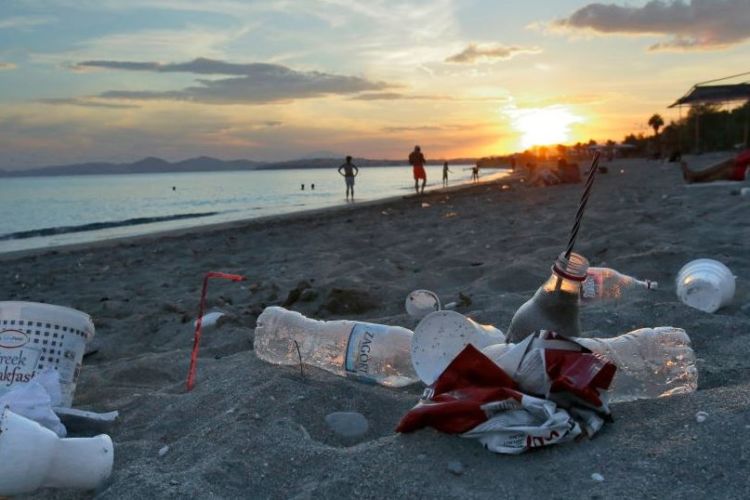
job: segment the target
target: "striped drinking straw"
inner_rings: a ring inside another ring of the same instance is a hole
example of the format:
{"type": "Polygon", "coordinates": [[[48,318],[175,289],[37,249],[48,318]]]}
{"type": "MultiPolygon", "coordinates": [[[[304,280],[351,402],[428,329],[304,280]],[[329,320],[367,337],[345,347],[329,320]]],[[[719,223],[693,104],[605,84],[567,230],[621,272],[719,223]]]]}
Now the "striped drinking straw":
{"type": "Polygon", "coordinates": [[[586,182],[584,191],[580,199],[578,208],[575,219],[575,222],[571,230],[570,236],[565,255],[565,259],[569,258],[573,250],[580,227],[583,214],[588,201],[598,167],[600,152],[595,152],[590,169],[586,182]]]}

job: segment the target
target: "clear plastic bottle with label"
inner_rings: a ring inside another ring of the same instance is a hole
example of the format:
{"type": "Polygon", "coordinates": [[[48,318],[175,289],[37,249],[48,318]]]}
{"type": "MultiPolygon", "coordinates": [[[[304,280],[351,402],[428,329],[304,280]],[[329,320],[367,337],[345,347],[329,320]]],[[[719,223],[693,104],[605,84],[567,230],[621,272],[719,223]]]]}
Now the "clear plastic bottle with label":
{"type": "Polygon", "coordinates": [[[507,332],[507,342],[518,343],[534,332],[540,330],[547,330],[554,331],[568,337],[581,337],[581,329],[579,317],[579,299],[581,284],[585,279],[588,266],[588,260],[581,255],[573,253],[568,257],[561,253],[552,267],[552,273],[548,280],[537,290],[533,297],[519,308],[512,319],[507,332]]]}
{"type": "Polygon", "coordinates": [[[275,306],[266,308],[258,318],[255,331],[254,348],[259,358],[271,363],[285,365],[297,365],[301,362],[336,374],[390,387],[401,387],[420,381],[411,364],[411,340],[413,333],[409,330],[401,327],[345,320],[321,321],[308,318],[299,313],[275,306]]]}
{"type": "Polygon", "coordinates": [[[618,366],[610,390],[610,402],[621,402],[662,397],[693,392],[697,389],[698,372],[695,363],[695,354],[691,347],[690,339],[684,330],[672,327],[660,327],[639,329],[613,338],[578,338],[573,340],[618,366]]]}
{"type": "Polygon", "coordinates": [[[582,284],[580,297],[583,304],[590,304],[598,302],[613,301],[622,299],[629,295],[635,295],[643,291],[657,289],[657,282],[646,280],[639,280],[633,277],[620,273],[612,268],[594,267],[589,267],[586,274],[586,278],[582,284]]]}

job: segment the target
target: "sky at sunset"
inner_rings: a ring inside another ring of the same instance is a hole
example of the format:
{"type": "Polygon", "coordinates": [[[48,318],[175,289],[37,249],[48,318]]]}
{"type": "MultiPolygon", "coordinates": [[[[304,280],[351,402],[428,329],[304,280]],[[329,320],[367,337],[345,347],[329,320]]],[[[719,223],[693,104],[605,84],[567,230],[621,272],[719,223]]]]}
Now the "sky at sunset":
{"type": "Polygon", "coordinates": [[[465,0],[399,1],[375,0],[162,0],[4,0],[0,5],[0,168],[12,169],[90,161],[133,161],[149,155],[176,161],[201,154],[225,159],[284,160],[311,156],[404,157],[418,143],[428,158],[478,156],[513,152],[535,144],[614,139],[620,141],[627,132],[649,133],[646,121],[654,111],[676,120],[678,111],[665,109],[695,83],[750,70],[750,0],[631,1],[594,3],[574,0],[527,1],[465,0]]]}

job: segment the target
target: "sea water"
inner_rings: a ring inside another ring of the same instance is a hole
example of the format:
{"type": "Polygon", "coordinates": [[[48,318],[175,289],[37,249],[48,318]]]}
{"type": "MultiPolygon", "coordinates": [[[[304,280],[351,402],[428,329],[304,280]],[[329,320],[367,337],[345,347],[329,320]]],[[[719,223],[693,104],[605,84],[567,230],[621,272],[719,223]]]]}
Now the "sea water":
{"type": "MultiPolygon", "coordinates": [[[[342,205],[346,204],[344,179],[333,169],[258,170],[254,171],[31,177],[0,177],[0,253],[111,239],[204,225],[342,205]]],[[[355,194],[357,203],[394,196],[411,194],[415,191],[410,166],[398,167],[362,167],[356,179],[355,194]]],[[[471,174],[469,165],[452,165],[451,185],[468,182],[471,174]]],[[[442,166],[427,167],[428,187],[441,187],[442,166]]]]}

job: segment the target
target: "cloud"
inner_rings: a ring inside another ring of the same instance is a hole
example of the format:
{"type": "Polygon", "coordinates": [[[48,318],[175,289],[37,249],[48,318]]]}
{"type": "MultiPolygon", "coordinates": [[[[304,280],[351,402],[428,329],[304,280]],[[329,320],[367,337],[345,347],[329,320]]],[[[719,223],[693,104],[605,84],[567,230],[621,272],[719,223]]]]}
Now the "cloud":
{"type": "Polygon", "coordinates": [[[132,109],[139,108],[139,106],[131,104],[114,103],[78,98],[47,98],[36,101],[44,104],[57,105],[69,105],[93,108],[118,109],[132,109]]]}
{"type": "Polygon", "coordinates": [[[395,92],[365,92],[351,97],[352,100],[374,101],[379,100],[442,100],[446,98],[441,96],[419,95],[413,95],[395,92]]]}
{"type": "Polygon", "coordinates": [[[87,61],[76,64],[73,68],[78,70],[95,68],[164,73],[188,73],[206,75],[232,75],[232,78],[197,80],[198,85],[172,91],[146,91],[112,90],[101,93],[100,97],[111,99],[188,101],[218,104],[256,104],[333,95],[344,95],[370,91],[378,91],[394,87],[388,83],[371,81],[360,77],[330,74],[316,71],[301,72],[279,64],[255,63],[241,64],[202,58],[187,62],[165,64],[154,62],[110,61],[87,61]]]}
{"type": "Polygon", "coordinates": [[[670,2],[661,0],[652,0],[641,7],[596,3],[589,4],[576,11],[567,18],[555,21],[553,27],[575,30],[585,30],[606,34],[662,35],[668,38],[651,46],[649,50],[671,50],[716,49],[740,43],[750,38],[750,2],[746,0],[691,0],[687,2],[680,0],[670,2]]]}
{"type": "Polygon", "coordinates": [[[453,131],[465,131],[475,129],[481,126],[477,124],[456,124],[454,125],[430,126],[390,126],[382,127],[382,131],[390,133],[411,132],[430,132],[453,131]]]}
{"type": "Polygon", "coordinates": [[[506,100],[507,96],[480,96],[474,97],[470,96],[464,97],[458,96],[440,95],[418,94],[409,94],[394,92],[366,92],[354,96],[349,99],[354,100],[370,101],[385,100],[412,100],[417,101],[421,100],[430,101],[444,101],[467,102],[502,102],[506,100]]]}
{"type": "Polygon", "coordinates": [[[0,29],[24,29],[51,23],[55,20],[45,17],[21,16],[17,16],[1,19],[0,20],[0,29]]]}
{"type": "Polygon", "coordinates": [[[480,45],[472,43],[467,46],[464,50],[445,59],[445,62],[464,64],[472,64],[479,61],[508,60],[519,54],[533,54],[540,53],[542,49],[535,47],[530,47],[508,46],[501,44],[484,44],[480,45]]]}
{"type": "Polygon", "coordinates": [[[0,62],[0,70],[11,70],[16,68],[16,65],[12,63],[0,62]]]}

